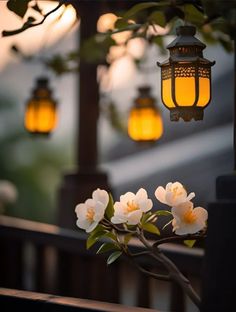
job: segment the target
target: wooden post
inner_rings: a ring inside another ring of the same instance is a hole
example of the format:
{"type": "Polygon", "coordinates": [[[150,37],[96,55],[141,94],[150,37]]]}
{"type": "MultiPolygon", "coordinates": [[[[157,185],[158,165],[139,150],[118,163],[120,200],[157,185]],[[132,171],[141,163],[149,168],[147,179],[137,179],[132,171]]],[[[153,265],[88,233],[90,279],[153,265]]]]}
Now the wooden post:
{"type": "MultiPolygon", "coordinates": [[[[59,192],[59,207],[58,224],[63,227],[71,228],[75,228],[76,217],[74,211],[76,204],[84,201],[91,196],[92,192],[97,188],[110,190],[106,173],[99,171],[97,167],[97,160],[98,156],[97,145],[97,125],[99,114],[99,93],[97,79],[97,64],[89,63],[82,59],[80,62],[79,85],[79,99],[78,122],[77,127],[78,131],[76,135],[76,161],[77,169],[75,173],[65,175],[62,185],[59,192]]],[[[80,46],[88,39],[97,33],[96,26],[100,11],[101,1],[74,1],[73,4],[81,18],[80,25],[80,46]]]]}

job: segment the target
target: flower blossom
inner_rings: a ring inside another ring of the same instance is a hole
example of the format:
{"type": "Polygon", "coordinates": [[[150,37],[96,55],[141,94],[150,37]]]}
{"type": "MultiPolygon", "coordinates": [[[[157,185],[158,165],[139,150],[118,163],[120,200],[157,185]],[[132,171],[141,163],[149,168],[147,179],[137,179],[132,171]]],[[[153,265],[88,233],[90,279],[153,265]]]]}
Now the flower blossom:
{"type": "Polygon", "coordinates": [[[98,188],[98,189],[93,192],[92,194],[92,198],[86,200],[85,203],[81,203],[76,206],[75,211],[78,219],[76,223],[76,224],[79,228],[84,229],[88,233],[94,230],[100,221],[103,219],[106,207],[107,207],[109,200],[109,196],[107,192],[98,188]]]}
{"type": "Polygon", "coordinates": [[[115,224],[126,223],[129,225],[136,225],[139,223],[143,213],[148,211],[152,208],[153,204],[151,199],[149,199],[146,190],[142,188],[140,188],[136,194],[132,193],[133,192],[128,192],[125,194],[120,196],[120,200],[119,202],[115,202],[114,207],[114,215],[111,219],[111,222],[115,224]]]}
{"type": "Polygon", "coordinates": [[[0,206],[2,206],[5,204],[10,203],[14,203],[16,200],[18,196],[18,192],[15,186],[15,185],[10,182],[6,180],[0,180],[0,206]]]}
{"type": "Polygon", "coordinates": [[[171,207],[176,206],[182,203],[189,201],[196,196],[193,192],[188,195],[185,189],[181,183],[177,182],[171,183],[171,182],[167,184],[165,189],[161,186],[160,186],[156,189],[155,194],[156,197],[160,202],[170,206],[171,207]]]}
{"type": "Polygon", "coordinates": [[[206,209],[199,207],[193,208],[193,203],[189,201],[188,201],[173,207],[171,211],[174,218],[172,221],[173,231],[178,235],[192,234],[196,233],[201,230],[206,226],[206,221],[208,217],[208,213],[206,209]]]}

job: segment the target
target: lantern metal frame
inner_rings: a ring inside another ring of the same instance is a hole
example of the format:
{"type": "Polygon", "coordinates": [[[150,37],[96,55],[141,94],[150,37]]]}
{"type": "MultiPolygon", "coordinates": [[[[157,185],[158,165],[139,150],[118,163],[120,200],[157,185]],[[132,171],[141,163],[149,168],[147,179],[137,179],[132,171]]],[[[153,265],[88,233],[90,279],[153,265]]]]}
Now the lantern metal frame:
{"type": "Polygon", "coordinates": [[[198,120],[202,120],[204,115],[204,110],[209,104],[211,100],[211,68],[215,63],[215,61],[212,62],[203,57],[203,51],[206,47],[206,45],[196,38],[194,36],[196,32],[196,27],[187,25],[185,26],[179,26],[176,30],[177,38],[166,47],[170,52],[170,58],[162,63],[157,62],[157,64],[161,69],[161,81],[171,77],[171,98],[175,106],[173,108],[166,105],[163,96],[163,89],[161,86],[161,95],[163,104],[170,110],[170,121],[177,121],[181,118],[185,121],[190,121],[191,119],[198,120]],[[176,77],[195,77],[195,89],[196,91],[194,104],[190,106],[183,106],[178,103],[176,99],[175,80],[176,77]],[[199,79],[200,77],[209,79],[209,101],[203,106],[197,106],[199,99],[199,79]]]}

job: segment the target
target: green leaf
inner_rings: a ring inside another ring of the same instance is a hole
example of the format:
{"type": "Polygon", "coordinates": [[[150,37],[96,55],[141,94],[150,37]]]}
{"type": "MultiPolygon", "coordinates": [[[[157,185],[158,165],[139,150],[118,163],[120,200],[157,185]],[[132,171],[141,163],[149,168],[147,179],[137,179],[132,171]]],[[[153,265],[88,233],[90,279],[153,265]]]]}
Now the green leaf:
{"type": "Polygon", "coordinates": [[[119,29],[124,28],[130,25],[131,23],[125,19],[123,18],[118,18],[116,22],[115,23],[115,29],[119,29]]]}
{"type": "Polygon", "coordinates": [[[200,12],[200,11],[196,9],[196,7],[191,4],[188,4],[184,5],[185,20],[191,23],[196,26],[202,26],[204,24],[205,20],[204,14],[200,12]]]}
{"type": "Polygon", "coordinates": [[[123,15],[124,20],[125,19],[128,19],[140,12],[140,11],[154,7],[159,7],[168,5],[170,3],[167,1],[161,1],[159,2],[150,2],[140,3],[135,5],[123,15]]]}
{"type": "Polygon", "coordinates": [[[105,211],[105,216],[110,220],[114,214],[114,201],[111,193],[109,193],[109,201],[105,211]]]}
{"type": "Polygon", "coordinates": [[[117,251],[113,253],[108,257],[107,262],[108,266],[109,265],[118,259],[122,254],[122,253],[121,251],[117,251]]]}
{"type": "Polygon", "coordinates": [[[112,240],[117,241],[117,239],[116,235],[112,232],[108,232],[103,235],[103,237],[104,237],[107,238],[105,237],[112,239],[112,240]]]}
{"type": "Polygon", "coordinates": [[[150,223],[146,223],[142,225],[142,228],[148,232],[155,234],[160,235],[160,232],[158,228],[154,224],[150,223]]]}
{"type": "Polygon", "coordinates": [[[192,248],[194,245],[196,241],[197,240],[184,240],[184,244],[189,247],[192,248]]]}
{"type": "Polygon", "coordinates": [[[158,210],[153,213],[159,216],[169,216],[173,214],[169,211],[167,210],[158,210]]]}
{"type": "Polygon", "coordinates": [[[13,12],[22,18],[23,18],[28,9],[28,3],[32,0],[8,0],[7,4],[7,8],[11,11],[13,12]]]}
{"type": "Polygon", "coordinates": [[[96,253],[99,254],[104,253],[111,250],[119,250],[119,248],[116,244],[109,242],[107,243],[103,243],[97,251],[96,253]]]}
{"type": "Polygon", "coordinates": [[[144,213],[141,219],[141,224],[144,224],[149,218],[150,217],[152,216],[152,212],[147,212],[149,213],[144,213]]]}
{"type": "Polygon", "coordinates": [[[119,29],[117,29],[106,34],[110,34],[110,35],[118,33],[125,31],[136,31],[140,29],[143,25],[141,24],[130,24],[126,26],[119,29]]]}
{"type": "Polygon", "coordinates": [[[149,21],[158,25],[162,27],[165,27],[166,25],[166,21],[164,13],[161,11],[156,11],[152,13],[151,14],[148,18],[149,21]]]}
{"type": "Polygon", "coordinates": [[[99,224],[90,234],[87,240],[86,244],[86,248],[88,249],[92,247],[103,235],[107,233],[107,231],[103,226],[99,224]]]}
{"type": "Polygon", "coordinates": [[[88,249],[92,247],[99,239],[98,235],[97,237],[95,236],[96,237],[90,236],[89,236],[86,242],[86,249],[88,249]]]}

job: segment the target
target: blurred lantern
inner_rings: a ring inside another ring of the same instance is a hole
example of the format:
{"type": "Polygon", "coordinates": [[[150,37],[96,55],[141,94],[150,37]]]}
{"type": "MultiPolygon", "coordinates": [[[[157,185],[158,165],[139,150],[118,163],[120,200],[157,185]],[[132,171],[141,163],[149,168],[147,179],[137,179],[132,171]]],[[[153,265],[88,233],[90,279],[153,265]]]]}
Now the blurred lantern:
{"type": "Polygon", "coordinates": [[[51,91],[48,86],[48,78],[42,77],[37,80],[36,88],[33,91],[31,99],[27,102],[26,106],[25,119],[25,127],[27,131],[33,134],[40,134],[47,135],[55,128],[57,120],[57,113],[56,108],[57,104],[51,96],[51,91]]]}
{"type": "Polygon", "coordinates": [[[211,62],[203,57],[203,50],[206,46],[194,36],[196,32],[196,28],[192,26],[181,26],[177,28],[177,38],[166,47],[170,50],[170,56],[168,60],[161,64],[157,63],[161,68],[161,78],[162,100],[164,104],[170,111],[170,117],[171,121],[178,121],[180,117],[185,121],[190,121],[192,118],[196,120],[203,120],[204,109],[209,103],[211,99],[211,67],[216,62],[211,62]]]}
{"type": "Polygon", "coordinates": [[[131,138],[135,141],[144,142],[151,142],[157,140],[162,136],[163,130],[163,125],[161,116],[160,112],[158,108],[155,104],[155,99],[151,96],[150,91],[150,87],[146,86],[143,86],[138,88],[139,93],[138,97],[134,100],[134,104],[130,112],[128,123],[128,133],[131,138]]]}

